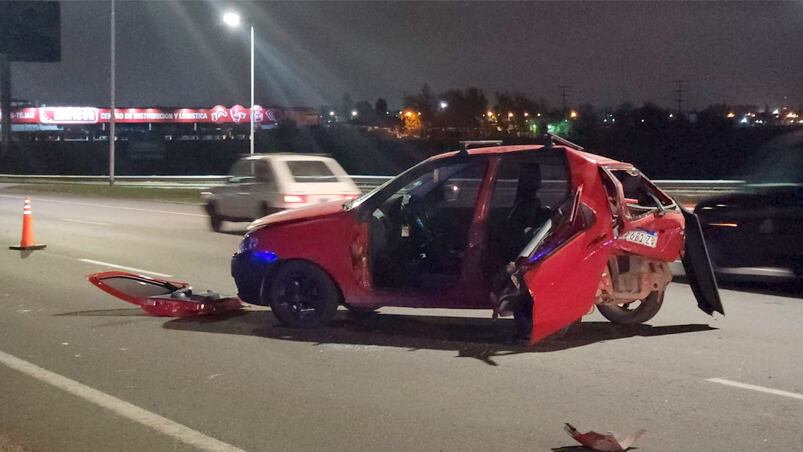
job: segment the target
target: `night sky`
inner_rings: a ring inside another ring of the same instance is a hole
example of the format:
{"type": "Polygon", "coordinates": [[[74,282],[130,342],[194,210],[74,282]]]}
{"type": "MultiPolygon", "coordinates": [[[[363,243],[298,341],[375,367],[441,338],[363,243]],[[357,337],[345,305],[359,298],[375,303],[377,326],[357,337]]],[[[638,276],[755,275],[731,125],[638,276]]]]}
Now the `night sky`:
{"type": "MultiPolygon", "coordinates": [[[[589,102],[599,107],[650,101],[666,107],[674,106],[674,79],[687,79],[686,106],[699,108],[712,103],[800,106],[803,102],[803,2],[769,3],[625,2],[523,3],[359,2],[151,2],[117,1],[117,106],[204,106],[249,104],[249,62],[247,30],[233,31],[220,24],[222,11],[235,8],[256,27],[257,103],[264,105],[308,105],[337,104],[345,91],[356,100],[384,98],[397,107],[404,92],[414,92],[426,81],[435,91],[472,86],[482,87],[493,103],[495,90],[518,91],[560,105],[560,85],[569,85],[569,104],[589,102]]],[[[54,105],[109,105],[109,2],[62,1],[62,63],[13,63],[13,97],[54,105]]]]}

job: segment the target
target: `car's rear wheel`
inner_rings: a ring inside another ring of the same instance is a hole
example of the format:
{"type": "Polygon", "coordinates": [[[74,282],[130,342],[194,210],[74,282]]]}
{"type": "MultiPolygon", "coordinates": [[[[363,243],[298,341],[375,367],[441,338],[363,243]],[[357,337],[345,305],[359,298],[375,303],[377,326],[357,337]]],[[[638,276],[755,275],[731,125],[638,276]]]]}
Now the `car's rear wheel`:
{"type": "Polygon", "coordinates": [[[223,220],[221,215],[218,212],[216,207],[214,203],[209,202],[206,207],[207,212],[209,216],[210,224],[211,229],[215,232],[220,232],[222,229],[223,220]]]}
{"type": "Polygon", "coordinates": [[[643,300],[620,304],[602,304],[596,305],[600,312],[605,318],[614,323],[626,325],[633,325],[643,323],[653,318],[661,308],[665,292],[653,291],[643,300]]]}
{"type": "Polygon", "coordinates": [[[313,264],[301,261],[292,261],[281,265],[270,283],[269,293],[270,299],[269,303],[273,313],[279,321],[288,326],[300,328],[314,328],[324,325],[332,319],[336,312],[340,299],[340,293],[334,281],[321,269],[313,264]]]}

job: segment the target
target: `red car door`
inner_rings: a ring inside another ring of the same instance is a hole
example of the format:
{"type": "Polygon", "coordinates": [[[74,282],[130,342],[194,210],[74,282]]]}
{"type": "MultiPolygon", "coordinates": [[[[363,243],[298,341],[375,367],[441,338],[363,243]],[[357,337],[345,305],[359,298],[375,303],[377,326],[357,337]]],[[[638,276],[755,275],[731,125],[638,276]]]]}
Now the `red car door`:
{"type": "Polygon", "coordinates": [[[608,212],[595,212],[590,206],[599,204],[590,198],[590,194],[584,195],[582,186],[576,188],[572,199],[566,204],[567,211],[559,209],[553,229],[528,258],[529,267],[524,270],[523,278],[533,300],[533,326],[530,338],[531,343],[535,343],[571,324],[587,313],[594,304],[600,281],[611,251],[612,235],[608,212]]]}

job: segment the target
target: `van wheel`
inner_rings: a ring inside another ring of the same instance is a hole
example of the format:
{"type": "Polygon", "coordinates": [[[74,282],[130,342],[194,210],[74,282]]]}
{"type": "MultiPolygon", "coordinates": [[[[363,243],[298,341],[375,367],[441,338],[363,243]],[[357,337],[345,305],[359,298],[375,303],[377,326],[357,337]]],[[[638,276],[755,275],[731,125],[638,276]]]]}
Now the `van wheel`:
{"type": "Polygon", "coordinates": [[[334,316],[340,301],[340,293],[334,281],[320,268],[312,264],[301,261],[291,261],[280,266],[270,285],[269,293],[271,310],[278,320],[287,326],[299,328],[314,328],[322,326],[329,322],[334,316]]]}
{"type": "Polygon", "coordinates": [[[613,323],[625,325],[633,325],[643,323],[650,320],[657,314],[661,307],[664,296],[664,292],[653,291],[643,300],[620,304],[600,304],[596,306],[604,317],[613,323]]]}
{"type": "Polygon", "coordinates": [[[210,202],[207,204],[206,209],[209,216],[210,224],[211,229],[215,232],[220,232],[222,229],[222,225],[223,221],[222,217],[218,214],[217,210],[214,204],[210,202]]]}

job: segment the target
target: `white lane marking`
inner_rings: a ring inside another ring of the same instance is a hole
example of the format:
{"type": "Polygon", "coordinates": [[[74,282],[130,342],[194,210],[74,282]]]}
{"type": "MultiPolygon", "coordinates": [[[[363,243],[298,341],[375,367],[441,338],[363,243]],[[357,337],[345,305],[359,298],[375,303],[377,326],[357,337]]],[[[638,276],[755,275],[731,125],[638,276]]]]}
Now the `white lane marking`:
{"type": "Polygon", "coordinates": [[[167,278],[173,277],[173,275],[160,273],[147,270],[124,266],[119,265],[105,262],[82,258],[78,258],[77,260],[87,263],[92,264],[115,268],[119,269],[132,271],[138,273],[144,273],[152,275],[159,276],[167,278]]]}
{"type": "Polygon", "coordinates": [[[706,381],[730,386],[745,389],[776,395],[803,400],[803,394],[770,388],[756,385],[742,383],[730,380],[718,378],[709,378],[711,379],[706,379],[706,381]]]}
{"type": "Polygon", "coordinates": [[[62,221],[67,222],[85,224],[104,226],[107,226],[111,224],[109,223],[98,222],[83,220],[73,219],[63,218],[62,221]]]}
{"type": "Polygon", "coordinates": [[[154,413],[68,378],[50,371],[18,358],[0,351],[0,363],[45,383],[65,391],[84,400],[106,409],[120,416],[141,424],[184,443],[208,451],[217,451],[242,452],[242,449],[221,441],[154,413]]]}
{"type": "MultiPolygon", "coordinates": [[[[34,201],[41,202],[48,202],[92,207],[125,210],[155,213],[186,216],[202,217],[206,218],[208,215],[202,214],[188,213],[153,209],[149,209],[128,207],[109,205],[68,201],[58,200],[47,198],[40,198],[36,197],[34,201]]],[[[16,199],[22,199],[25,197],[19,196],[0,194],[1,197],[16,199]]]]}

